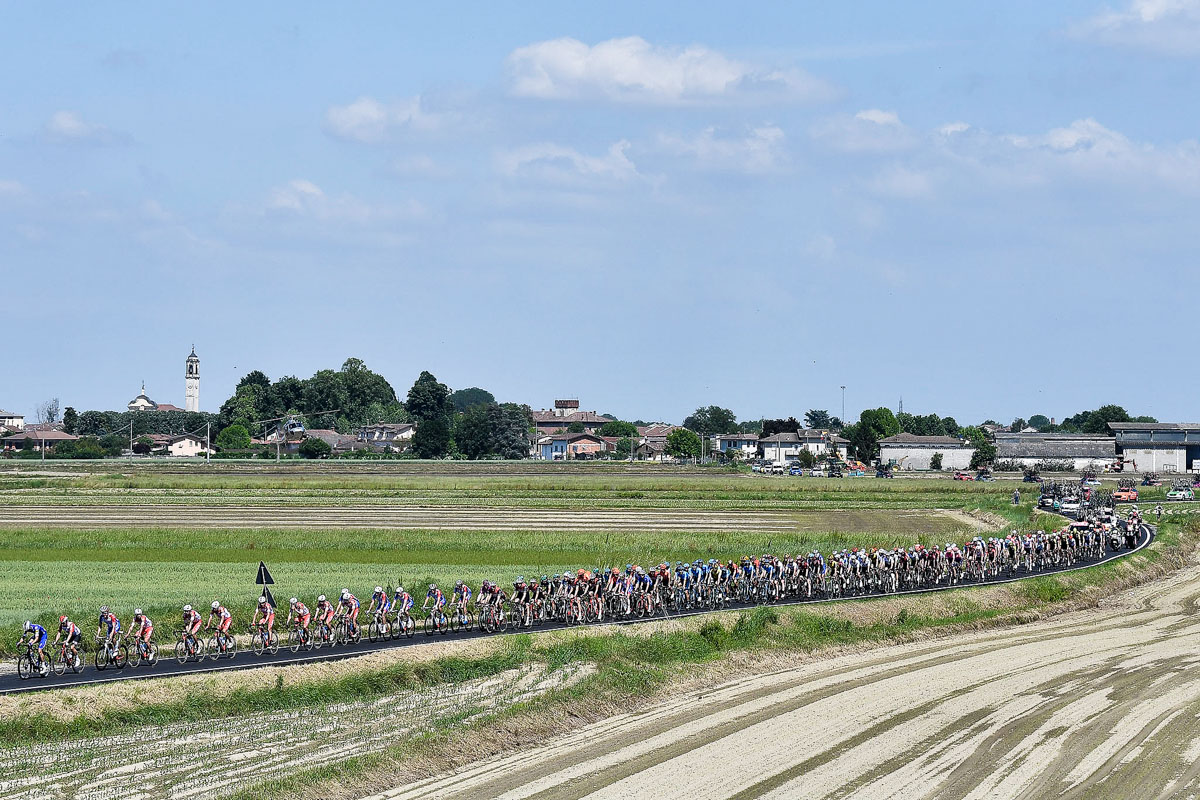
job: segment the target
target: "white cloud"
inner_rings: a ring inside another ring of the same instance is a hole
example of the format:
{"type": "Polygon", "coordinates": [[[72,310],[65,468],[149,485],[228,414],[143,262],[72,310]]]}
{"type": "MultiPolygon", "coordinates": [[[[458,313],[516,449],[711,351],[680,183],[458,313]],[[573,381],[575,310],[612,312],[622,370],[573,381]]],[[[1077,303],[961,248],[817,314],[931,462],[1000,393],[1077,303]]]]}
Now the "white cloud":
{"type": "Polygon", "coordinates": [[[514,50],[507,59],[511,92],[517,96],[550,99],[570,99],[597,97],[619,102],[672,105],[757,101],[769,102],[821,100],[833,94],[829,85],[796,68],[778,69],[745,63],[703,46],[671,47],[653,45],[637,36],[606,40],[591,46],[570,37],[534,43],[514,50]]]}
{"type": "Polygon", "coordinates": [[[14,196],[24,194],[26,190],[23,184],[17,181],[13,180],[0,179],[0,196],[14,196]]]}
{"type": "Polygon", "coordinates": [[[814,125],[810,132],[815,139],[844,152],[869,152],[884,153],[909,149],[917,143],[917,137],[900,119],[896,112],[873,109],[858,111],[854,116],[840,115],[827,118],[814,125]]]}
{"type": "Polygon", "coordinates": [[[596,179],[624,181],[639,177],[638,170],[627,154],[630,144],[627,140],[621,140],[611,145],[602,156],[588,156],[572,148],[552,143],[536,143],[504,152],[497,157],[497,168],[503,174],[516,177],[531,177],[560,182],[574,182],[580,179],[596,179]]]}
{"type": "Polygon", "coordinates": [[[119,143],[129,138],[124,134],[117,133],[100,124],[86,122],[77,112],[63,110],[54,113],[44,127],[43,131],[46,138],[54,143],[109,144],[119,143]]]}
{"type": "Polygon", "coordinates": [[[362,225],[391,220],[414,219],[424,216],[424,208],[414,201],[403,205],[373,205],[346,193],[336,196],[327,195],[321,188],[311,181],[297,178],[271,190],[265,209],[268,214],[283,217],[301,217],[325,223],[346,223],[362,225]]]}
{"type": "Polygon", "coordinates": [[[330,107],[326,112],[325,125],[327,131],[338,138],[365,143],[378,143],[389,139],[398,131],[432,132],[441,129],[447,121],[448,115],[431,111],[424,107],[422,98],[418,96],[390,104],[385,104],[373,98],[364,96],[346,105],[330,107]]]}
{"type": "Polygon", "coordinates": [[[961,121],[956,121],[941,126],[937,131],[943,136],[948,137],[963,133],[971,129],[971,125],[961,121]]]}
{"type": "Polygon", "coordinates": [[[754,173],[768,172],[780,166],[787,159],[783,147],[786,138],[782,128],[768,124],[749,129],[743,137],[721,137],[713,127],[707,128],[695,136],[685,137],[664,134],[659,136],[659,145],[669,152],[693,158],[699,166],[706,169],[725,170],[754,173]]]}
{"type": "Polygon", "coordinates": [[[1200,56],[1200,0],[1133,0],[1123,11],[1105,11],[1072,27],[1072,33],[1077,36],[1111,45],[1135,48],[1172,56],[1200,56]]]}

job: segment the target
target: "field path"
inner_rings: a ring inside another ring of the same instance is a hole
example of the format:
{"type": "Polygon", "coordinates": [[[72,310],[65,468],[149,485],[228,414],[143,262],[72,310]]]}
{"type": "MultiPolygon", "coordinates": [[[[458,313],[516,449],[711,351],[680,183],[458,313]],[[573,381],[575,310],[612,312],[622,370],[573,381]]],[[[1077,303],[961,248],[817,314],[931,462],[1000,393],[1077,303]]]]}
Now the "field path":
{"type": "Polygon", "coordinates": [[[371,796],[368,800],[403,800],[421,798],[657,798],[905,798],[1192,798],[1200,793],[1200,622],[1194,617],[1200,592],[1200,566],[1194,565],[1165,580],[1116,596],[1097,611],[1077,613],[1011,630],[973,634],[950,641],[897,646],[734,681],[586,727],[548,745],[371,796]]]}

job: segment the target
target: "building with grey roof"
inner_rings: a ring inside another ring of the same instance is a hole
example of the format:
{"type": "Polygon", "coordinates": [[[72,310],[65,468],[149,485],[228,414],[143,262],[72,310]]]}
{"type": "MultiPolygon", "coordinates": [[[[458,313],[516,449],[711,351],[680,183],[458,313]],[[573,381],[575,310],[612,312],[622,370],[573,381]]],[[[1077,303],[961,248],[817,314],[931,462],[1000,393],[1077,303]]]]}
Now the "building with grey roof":
{"type": "Polygon", "coordinates": [[[1114,434],[1116,451],[1126,464],[1126,468],[1142,472],[1173,472],[1200,471],[1200,423],[1156,423],[1112,422],[1107,425],[1114,434]]]}
{"type": "Polygon", "coordinates": [[[975,448],[965,440],[949,436],[923,436],[907,433],[901,433],[896,435],[879,440],[881,465],[891,466],[903,470],[929,470],[934,453],[942,453],[942,470],[968,470],[975,448]]]}
{"type": "Polygon", "coordinates": [[[1098,470],[1115,461],[1117,454],[1113,437],[1103,434],[1053,433],[1007,433],[999,432],[995,434],[996,461],[1016,462],[1026,468],[1050,461],[1065,463],[1070,461],[1070,469],[1076,471],[1091,469],[1098,470]]]}

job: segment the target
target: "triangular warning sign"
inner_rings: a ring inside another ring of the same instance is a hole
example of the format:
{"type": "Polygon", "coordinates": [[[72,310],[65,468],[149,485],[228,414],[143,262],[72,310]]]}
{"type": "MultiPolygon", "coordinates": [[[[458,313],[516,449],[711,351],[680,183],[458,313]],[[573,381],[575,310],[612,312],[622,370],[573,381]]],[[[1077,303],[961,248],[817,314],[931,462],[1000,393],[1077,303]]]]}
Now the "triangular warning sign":
{"type": "Polygon", "coordinates": [[[256,584],[263,585],[272,585],[275,583],[269,571],[264,562],[260,561],[257,575],[256,584]]]}
{"type": "Polygon", "coordinates": [[[277,604],[273,597],[270,590],[264,587],[263,592],[269,605],[273,608],[278,608],[277,604]]]}

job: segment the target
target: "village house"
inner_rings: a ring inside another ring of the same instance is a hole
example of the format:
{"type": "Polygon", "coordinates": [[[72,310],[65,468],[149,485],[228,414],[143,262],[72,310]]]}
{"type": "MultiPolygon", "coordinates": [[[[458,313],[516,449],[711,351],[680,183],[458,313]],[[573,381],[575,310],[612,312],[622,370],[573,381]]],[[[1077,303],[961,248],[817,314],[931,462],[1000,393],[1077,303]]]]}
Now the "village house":
{"type": "Polygon", "coordinates": [[[14,431],[21,431],[25,429],[24,415],[6,411],[0,410],[0,427],[4,427],[14,431]]]}
{"type": "Polygon", "coordinates": [[[76,441],[79,437],[55,429],[49,428],[42,430],[26,429],[20,432],[2,439],[4,450],[17,450],[24,449],[26,441],[30,441],[30,447],[36,451],[41,451],[43,444],[48,453],[59,443],[66,441],[76,441]]]}
{"type": "Polygon", "coordinates": [[[583,426],[585,432],[596,433],[598,429],[611,420],[592,411],[580,411],[578,399],[560,399],[554,401],[554,410],[533,411],[532,414],[537,435],[542,435],[565,432],[570,425],[577,423],[583,426]]]}
{"type": "Polygon", "coordinates": [[[1113,437],[1104,434],[1048,433],[1014,433],[996,432],[995,437],[996,461],[1016,462],[1026,468],[1049,461],[1059,462],[1073,471],[1089,469],[1099,470],[1116,460],[1116,447],[1113,437]]]}
{"type": "Polygon", "coordinates": [[[190,433],[185,433],[170,437],[166,446],[167,455],[171,457],[190,457],[203,456],[209,448],[205,437],[190,433]]]}
{"type": "Polygon", "coordinates": [[[604,438],[598,435],[589,433],[580,433],[570,434],[564,433],[543,437],[538,441],[539,457],[543,460],[568,460],[596,458],[608,451],[609,447],[604,438]]]}

